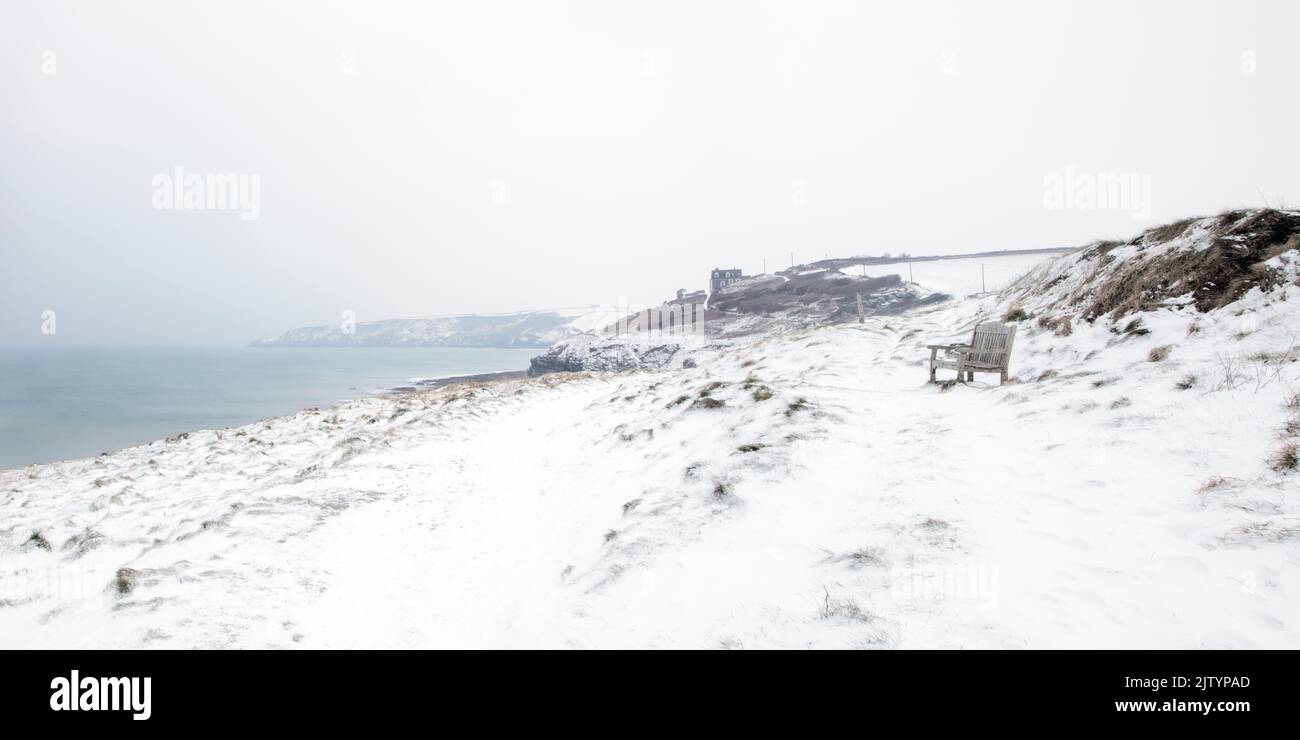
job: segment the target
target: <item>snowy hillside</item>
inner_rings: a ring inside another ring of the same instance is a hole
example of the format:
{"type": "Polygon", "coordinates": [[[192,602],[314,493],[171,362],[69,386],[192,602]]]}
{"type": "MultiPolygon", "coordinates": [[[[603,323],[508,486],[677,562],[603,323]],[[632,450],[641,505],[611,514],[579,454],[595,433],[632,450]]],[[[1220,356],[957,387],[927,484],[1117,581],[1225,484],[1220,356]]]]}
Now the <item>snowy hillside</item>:
{"type": "MultiPolygon", "coordinates": [[[[897,276],[866,277],[825,269],[792,269],[775,275],[747,276],[707,297],[707,310],[690,314],[693,330],[685,337],[679,333],[637,329],[637,322],[624,322],[634,329],[628,332],[607,326],[605,331],[571,337],[532,359],[529,374],[535,376],[550,372],[601,371],[680,367],[693,365],[692,350],[730,345],[735,340],[757,335],[774,336],[857,319],[859,307],[866,316],[894,315],[945,301],[949,296],[903,280],[897,276]]],[[[703,308],[706,300],[702,291],[661,305],[660,310],[688,304],[703,308]]],[[[661,315],[659,322],[644,321],[651,327],[667,323],[661,315]]]]}
{"type": "Polygon", "coordinates": [[[595,330],[617,319],[619,312],[616,307],[591,307],[505,314],[463,315],[413,319],[390,319],[357,323],[346,332],[341,325],[303,327],[253,342],[253,346],[278,347],[326,346],[358,346],[377,347],[400,346],[496,347],[548,347],[577,333],[595,330]]]}
{"type": "Polygon", "coordinates": [[[686,348],[694,367],[615,373],[566,373],[357,401],[227,430],[198,432],[109,455],[0,473],[0,647],[902,647],[1133,647],[1300,648],[1300,512],[1298,508],[1300,213],[1250,212],[1203,220],[1051,259],[1000,295],[965,298],[822,328],[718,339],[686,348]],[[925,344],[965,340],[978,320],[1019,320],[1009,383],[927,384],[925,344]]]}

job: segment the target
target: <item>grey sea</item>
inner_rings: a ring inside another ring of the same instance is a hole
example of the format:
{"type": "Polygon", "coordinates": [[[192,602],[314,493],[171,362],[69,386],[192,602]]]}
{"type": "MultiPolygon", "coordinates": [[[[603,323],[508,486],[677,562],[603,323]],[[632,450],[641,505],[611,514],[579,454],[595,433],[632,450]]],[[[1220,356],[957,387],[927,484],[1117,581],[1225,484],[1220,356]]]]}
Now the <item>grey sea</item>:
{"type": "Polygon", "coordinates": [[[187,431],[228,427],[381,392],[420,379],[526,369],[538,349],[441,348],[102,348],[0,349],[0,469],[36,463],[96,455],[187,431]]]}

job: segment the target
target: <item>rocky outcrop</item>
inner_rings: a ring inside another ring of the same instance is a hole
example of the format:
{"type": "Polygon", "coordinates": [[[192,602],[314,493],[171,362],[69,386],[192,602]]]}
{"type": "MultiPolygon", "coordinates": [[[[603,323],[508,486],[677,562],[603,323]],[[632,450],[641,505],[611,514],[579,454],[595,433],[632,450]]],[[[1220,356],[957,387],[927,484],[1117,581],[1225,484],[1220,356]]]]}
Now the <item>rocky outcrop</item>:
{"type": "Polygon", "coordinates": [[[556,346],[531,360],[528,374],[533,377],[554,372],[606,371],[619,371],[635,369],[655,369],[668,367],[681,350],[681,345],[676,343],[646,343],[634,341],[625,341],[592,335],[583,335],[556,346]]]}

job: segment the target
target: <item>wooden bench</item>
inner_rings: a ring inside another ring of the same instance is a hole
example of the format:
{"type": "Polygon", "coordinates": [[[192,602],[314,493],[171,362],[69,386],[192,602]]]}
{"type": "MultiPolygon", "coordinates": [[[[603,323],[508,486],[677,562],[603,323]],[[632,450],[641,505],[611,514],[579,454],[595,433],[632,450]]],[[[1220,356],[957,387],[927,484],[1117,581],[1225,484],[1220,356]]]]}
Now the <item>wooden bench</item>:
{"type": "Polygon", "coordinates": [[[930,382],[936,382],[936,369],[943,368],[956,370],[958,381],[973,381],[975,372],[999,372],[1001,384],[1008,379],[1009,359],[1016,330],[1016,326],[994,322],[986,322],[976,325],[970,344],[926,345],[930,351],[929,372],[930,382]],[[944,356],[937,356],[940,350],[944,351],[944,356]]]}

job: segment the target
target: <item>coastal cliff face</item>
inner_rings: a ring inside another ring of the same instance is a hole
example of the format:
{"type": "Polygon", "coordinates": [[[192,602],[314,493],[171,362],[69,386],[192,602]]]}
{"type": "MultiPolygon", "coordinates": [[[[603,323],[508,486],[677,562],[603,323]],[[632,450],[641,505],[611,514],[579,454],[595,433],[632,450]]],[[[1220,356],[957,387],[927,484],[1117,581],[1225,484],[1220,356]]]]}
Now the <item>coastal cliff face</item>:
{"type": "Polygon", "coordinates": [[[633,648],[1300,648],[1300,632],[1291,628],[1300,587],[1300,349],[1300,213],[1251,212],[1189,222],[1047,260],[1006,290],[855,320],[683,342],[665,369],[639,372],[567,372],[361,399],[228,429],[198,431],[97,457],[0,472],[0,572],[13,574],[0,605],[0,646],[31,648],[402,648],[406,647],[633,648]],[[986,319],[1017,322],[1009,382],[928,384],[925,345],[963,341],[986,319]]]}
{"type": "Polygon", "coordinates": [[[599,372],[639,369],[657,369],[668,367],[682,350],[682,344],[673,342],[659,343],[648,343],[602,338],[596,335],[581,335],[566,342],[556,345],[537,357],[532,358],[528,374],[534,377],[549,373],[594,371],[599,372]]]}
{"type": "Polygon", "coordinates": [[[492,315],[464,315],[410,319],[391,319],[358,323],[345,329],[342,325],[313,326],[294,329],[277,336],[254,341],[251,346],[262,347],[481,347],[504,348],[546,348],[586,329],[614,319],[618,312],[598,307],[492,315]]]}

